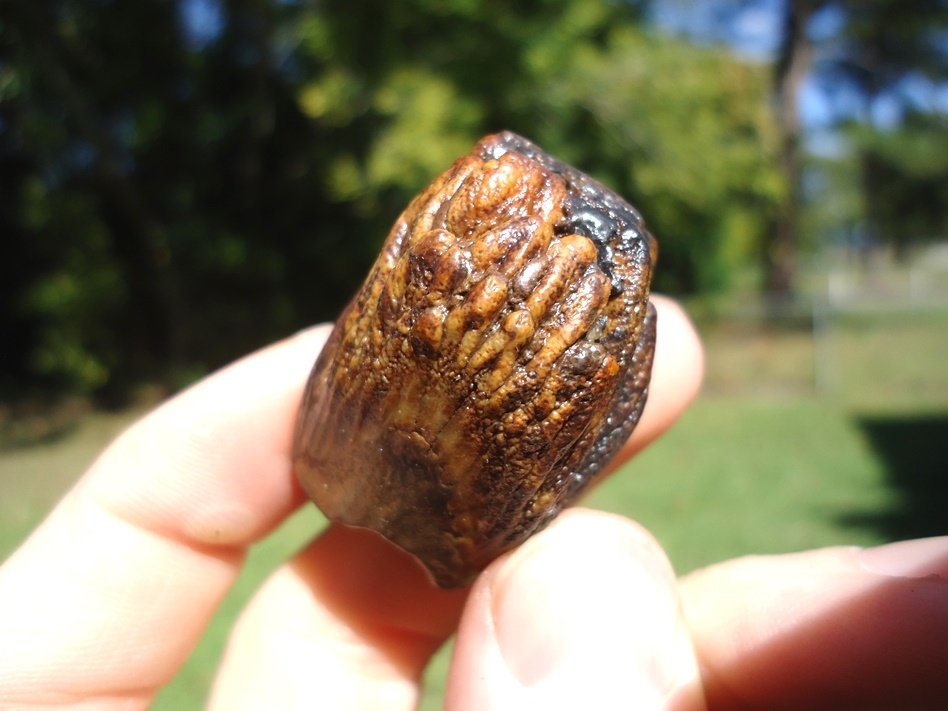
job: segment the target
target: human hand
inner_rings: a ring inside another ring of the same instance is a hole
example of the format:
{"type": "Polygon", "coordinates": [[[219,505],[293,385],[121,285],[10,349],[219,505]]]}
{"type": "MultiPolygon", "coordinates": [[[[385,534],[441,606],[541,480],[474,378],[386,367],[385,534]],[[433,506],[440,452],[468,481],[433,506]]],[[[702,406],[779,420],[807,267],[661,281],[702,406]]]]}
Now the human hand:
{"type": "MultiPolygon", "coordinates": [[[[699,709],[795,706],[794,699],[823,698],[832,708],[865,707],[865,700],[915,708],[944,690],[943,642],[947,626],[944,580],[914,581],[880,577],[849,561],[850,549],[736,562],[689,577],[680,587],[686,618],[668,562],[649,534],[620,517],[576,510],[488,568],[469,592],[435,589],[415,561],[371,533],[333,525],[265,583],[236,626],[209,705],[214,708],[412,709],[424,665],[462,618],[446,703],[449,709],[652,708],[699,709]],[[847,638],[865,642],[858,649],[843,649],[847,638]],[[868,604],[851,609],[853,590],[868,604]],[[868,668],[867,678],[853,681],[860,668],[868,668]]],[[[131,428],[110,447],[23,547],[0,570],[0,707],[143,708],[183,663],[237,573],[248,546],[261,539],[304,500],[288,463],[293,419],[306,373],[328,330],[312,330],[245,359],[183,393],[131,428]]],[[[624,455],[629,456],[667,428],[693,397],[700,379],[700,347],[687,321],[674,305],[657,298],[660,308],[658,349],[649,406],[624,455]]],[[[865,554],[918,574],[946,574],[948,543],[926,542],[910,552],[865,554]]]]}

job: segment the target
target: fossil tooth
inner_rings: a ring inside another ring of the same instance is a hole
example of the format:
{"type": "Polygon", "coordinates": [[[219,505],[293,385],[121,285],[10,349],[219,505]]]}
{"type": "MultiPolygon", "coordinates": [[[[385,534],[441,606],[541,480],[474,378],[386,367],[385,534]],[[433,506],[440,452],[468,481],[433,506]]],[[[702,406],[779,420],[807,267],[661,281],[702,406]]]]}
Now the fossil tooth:
{"type": "Polygon", "coordinates": [[[305,491],[331,520],[375,530],[418,558],[441,587],[463,586],[492,560],[538,531],[595,479],[627,439],[644,408],[655,340],[655,313],[647,298],[656,245],[637,211],[609,189],[515,134],[507,132],[486,137],[411,202],[397,221],[365,283],[338,320],[306,386],[295,433],[294,464],[305,491]]]}

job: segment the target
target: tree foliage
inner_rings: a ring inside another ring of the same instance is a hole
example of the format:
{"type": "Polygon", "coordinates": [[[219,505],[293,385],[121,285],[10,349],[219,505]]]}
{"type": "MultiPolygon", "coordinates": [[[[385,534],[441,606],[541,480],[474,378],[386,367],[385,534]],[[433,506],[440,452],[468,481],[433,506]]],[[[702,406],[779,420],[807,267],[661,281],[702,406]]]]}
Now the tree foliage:
{"type": "MultiPolygon", "coordinates": [[[[559,97],[562,105],[576,104],[584,108],[584,123],[598,132],[596,146],[574,160],[588,166],[642,206],[660,242],[661,259],[657,287],[679,293],[710,292],[725,286],[730,270],[753,259],[786,189],[776,164],[777,126],[768,104],[769,78],[765,68],[746,64],[718,49],[685,46],[661,36],[649,36],[633,29],[615,32],[603,50],[578,58],[559,97]]],[[[584,129],[568,127],[565,136],[581,133],[584,129]]]]}
{"type": "Polygon", "coordinates": [[[7,393],[27,385],[101,394],[118,393],[144,378],[176,383],[311,322],[332,318],[356,288],[396,215],[414,193],[485,133],[506,128],[518,131],[618,188],[643,210],[662,246],[658,285],[685,292],[722,285],[729,267],[755,250],[784,188],[773,163],[775,129],[766,100],[766,68],[747,65],[722,48],[699,48],[655,34],[643,26],[644,5],[596,0],[383,1],[298,3],[285,0],[138,0],[128,3],[94,0],[13,1],[0,23],[0,221],[5,255],[0,262],[0,304],[5,316],[0,388],[7,393]],[[186,20],[197,5],[218,12],[200,34],[186,20]]]}
{"type": "Polygon", "coordinates": [[[814,243],[813,236],[800,231],[817,227],[832,240],[842,232],[870,235],[877,241],[892,242],[901,252],[909,242],[944,236],[948,205],[937,186],[947,178],[940,160],[948,131],[945,97],[948,66],[948,0],[716,0],[712,3],[674,0],[683,13],[704,9],[709,25],[690,33],[696,39],[717,38],[740,45],[742,19],[772,16],[776,37],[772,47],[774,73],[773,90],[780,131],[780,164],[786,185],[785,200],[764,246],[765,289],[783,299],[794,293],[794,272],[802,250],[814,243]],[[835,157],[807,155],[808,140],[813,131],[834,135],[837,148],[835,157]],[[816,121],[804,116],[802,93],[821,93],[824,117],[816,121]],[[811,189],[814,184],[832,188],[833,193],[811,189]],[[916,162],[926,147],[936,152],[916,162]]]}
{"type": "Polygon", "coordinates": [[[915,112],[909,115],[897,129],[885,131],[854,130],[854,141],[857,147],[861,170],[864,219],[876,238],[884,240],[896,248],[897,253],[904,254],[912,245],[944,238],[948,233],[948,126],[931,114],[915,112]]]}

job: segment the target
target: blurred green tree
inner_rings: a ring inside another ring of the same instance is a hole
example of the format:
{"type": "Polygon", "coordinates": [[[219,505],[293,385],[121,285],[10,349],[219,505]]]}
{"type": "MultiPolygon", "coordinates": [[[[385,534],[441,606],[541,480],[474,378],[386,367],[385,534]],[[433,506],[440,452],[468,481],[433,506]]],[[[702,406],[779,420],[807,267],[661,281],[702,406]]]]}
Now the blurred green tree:
{"type": "MultiPolygon", "coordinates": [[[[944,93],[948,72],[948,0],[716,0],[710,3],[693,0],[667,0],[681,17],[701,16],[702,22],[677,22],[690,38],[699,42],[722,41],[770,56],[773,63],[773,94],[779,129],[779,162],[786,186],[782,204],[762,246],[763,288],[777,303],[793,296],[801,252],[819,241],[800,231],[819,227],[833,238],[857,225],[859,231],[901,244],[906,233],[893,232],[880,200],[894,199],[897,193],[931,194],[929,179],[906,169],[914,145],[941,141],[934,134],[946,130],[944,93]],[[809,154],[809,139],[816,133],[834,135],[835,157],[809,154]],[[821,117],[804,116],[802,96],[808,90],[810,99],[819,96],[821,117]],[[853,201],[853,191],[837,180],[847,173],[862,192],[861,199],[853,201]],[[838,194],[831,195],[811,189],[816,183],[838,187],[838,194]],[[832,202],[841,210],[834,221],[833,211],[813,200],[832,202]],[[919,115],[932,118],[924,129],[917,128],[919,115]],[[925,133],[916,139],[909,136],[918,129],[925,133]],[[852,207],[862,205],[861,214],[853,214],[852,207]],[[752,34],[745,30],[749,25],[759,29],[752,34]],[[896,143],[904,147],[904,154],[895,150],[896,143]]],[[[948,213],[948,205],[925,206],[929,224],[933,209],[948,213]]],[[[910,201],[900,199],[901,208],[911,207],[910,201]]],[[[902,214],[903,222],[913,222],[913,216],[902,214]]]]}
{"type": "Polygon", "coordinates": [[[863,3],[849,0],[845,9],[847,21],[842,33],[842,47],[831,52],[827,81],[837,79],[858,89],[860,114],[843,126],[860,167],[863,224],[873,240],[893,246],[898,257],[906,255],[912,245],[948,237],[948,112],[944,96],[948,80],[948,0],[875,0],[863,3]]]}
{"type": "Polygon", "coordinates": [[[564,125],[563,136],[587,134],[595,141],[574,158],[640,204],[661,243],[656,287],[676,293],[708,293],[726,287],[734,270],[753,262],[787,190],[777,164],[778,129],[768,102],[769,76],[766,67],[747,64],[721,48],[697,47],[628,27],[614,31],[604,48],[578,55],[566,75],[568,80],[555,97],[561,107],[579,107],[573,122],[564,125]]]}
{"type": "MultiPolygon", "coordinates": [[[[425,1],[362,3],[363,17],[354,17],[346,3],[323,2],[301,25],[301,51],[312,63],[311,79],[300,91],[301,106],[315,121],[355,135],[334,144],[324,164],[328,192],[387,222],[411,196],[484,133],[507,128],[523,133],[551,151],[612,185],[641,208],[662,245],[657,287],[683,293],[712,290],[726,285],[728,272],[755,253],[783,198],[784,184],[775,164],[778,132],[769,104],[768,69],[742,62],[724,48],[701,48],[645,32],[631,7],[594,0],[574,0],[568,4],[535,2],[440,3],[441,13],[432,16],[425,1]],[[388,50],[364,52],[364,46],[388,50]]],[[[386,226],[379,222],[374,232],[381,240],[386,226]]]]}
{"type": "Polygon", "coordinates": [[[134,4],[88,0],[7,0],[0,25],[0,219],[5,250],[0,265],[0,307],[4,312],[0,393],[33,388],[119,395],[144,378],[176,384],[307,323],[332,318],[356,288],[398,212],[414,194],[485,132],[514,129],[613,185],[640,206],[663,245],[658,285],[683,292],[719,288],[731,267],[755,249],[784,189],[773,163],[776,129],[767,105],[766,68],[746,65],[723,48],[698,48],[651,33],[643,25],[646,2],[522,0],[417,0],[301,3],[284,0],[136,0],[134,4]]]}
{"type": "Polygon", "coordinates": [[[876,237],[894,246],[897,256],[905,255],[911,247],[921,243],[942,239],[948,234],[948,127],[942,119],[929,113],[911,112],[896,129],[883,131],[862,129],[854,129],[854,140],[860,160],[864,218],[876,237]]]}
{"type": "Polygon", "coordinates": [[[141,378],[175,382],[283,334],[307,320],[329,317],[341,302],[363,264],[343,250],[336,250],[336,269],[322,269],[310,237],[326,225],[341,245],[354,220],[321,192],[321,182],[312,171],[314,147],[322,137],[298,109],[295,92],[276,61],[278,23],[291,19],[282,3],[230,1],[215,40],[199,50],[189,44],[179,11],[183,4],[149,0],[129,4],[62,0],[48,3],[13,2],[0,27],[3,63],[0,90],[0,170],[3,180],[5,270],[12,277],[0,291],[11,337],[3,339],[4,385],[8,391],[27,384],[85,392],[122,391],[141,378]]]}

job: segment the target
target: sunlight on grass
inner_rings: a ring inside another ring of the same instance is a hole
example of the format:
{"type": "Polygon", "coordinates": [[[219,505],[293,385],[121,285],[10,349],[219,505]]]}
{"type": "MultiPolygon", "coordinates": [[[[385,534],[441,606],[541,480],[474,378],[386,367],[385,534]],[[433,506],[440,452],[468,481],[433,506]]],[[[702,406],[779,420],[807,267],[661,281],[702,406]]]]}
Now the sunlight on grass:
{"type": "Polygon", "coordinates": [[[586,504],[632,517],[652,530],[668,551],[680,574],[713,562],[750,553],[777,553],[838,544],[871,544],[882,540],[874,531],[856,530],[840,522],[845,513],[861,509],[884,510],[890,505],[883,472],[856,425],[847,416],[812,399],[781,403],[764,403],[747,399],[710,396],[700,399],[671,432],[593,492],[586,504]]]}

